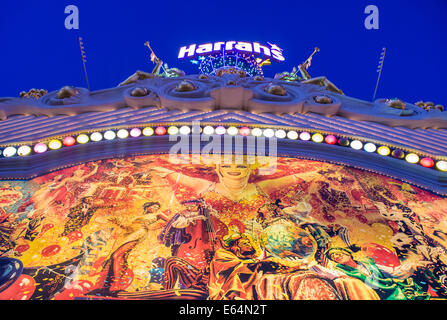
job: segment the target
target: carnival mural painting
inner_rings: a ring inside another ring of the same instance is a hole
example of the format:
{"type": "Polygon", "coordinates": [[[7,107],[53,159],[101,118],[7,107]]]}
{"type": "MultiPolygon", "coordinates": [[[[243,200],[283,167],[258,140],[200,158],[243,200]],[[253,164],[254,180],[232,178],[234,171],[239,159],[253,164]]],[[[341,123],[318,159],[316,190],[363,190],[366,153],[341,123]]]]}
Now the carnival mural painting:
{"type": "Polygon", "coordinates": [[[409,300],[442,299],[447,298],[447,199],[416,187],[378,174],[328,163],[290,158],[276,158],[276,170],[260,173],[266,162],[234,161],[228,164],[215,164],[208,162],[173,163],[167,155],[148,155],[92,162],[61,170],[26,181],[0,181],[0,299],[239,299],[409,300]]]}

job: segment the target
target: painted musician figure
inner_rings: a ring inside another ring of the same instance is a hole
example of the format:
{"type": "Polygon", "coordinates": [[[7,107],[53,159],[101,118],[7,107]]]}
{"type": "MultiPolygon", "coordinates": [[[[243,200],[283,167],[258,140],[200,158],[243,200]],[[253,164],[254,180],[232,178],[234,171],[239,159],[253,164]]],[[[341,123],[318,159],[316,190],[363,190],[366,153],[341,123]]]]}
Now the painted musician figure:
{"type": "Polygon", "coordinates": [[[227,234],[227,227],[216,217],[217,213],[212,208],[208,207],[202,199],[194,200],[183,201],[182,204],[185,205],[185,209],[179,213],[175,214],[173,218],[169,221],[159,236],[159,241],[172,248],[172,256],[167,259],[165,265],[165,270],[164,289],[174,289],[178,280],[180,288],[191,288],[206,292],[210,273],[209,265],[213,258],[215,250],[221,247],[221,241],[223,236],[227,234]]]}
{"type": "Polygon", "coordinates": [[[0,208],[0,256],[15,248],[17,238],[13,236],[14,228],[17,226],[11,215],[6,213],[3,208],[0,208]]]}
{"type": "MultiPolygon", "coordinates": [[[[163,213],[159,212],[160,206],[159,202],[150,201],[143,204],[143,214],[126,223],[123,219],[108,216],[95,218],[95,221],[102,223],[112,223],[119,227],[123,233],[122,233],[119,241],[115,241],[111,249],[111,253],[104,262],[94,289],[88,294],[115,296],[122,288],[129,271],[128,257],[134,248],[145,240],[153,230],[158,229],[157,223],[163,221],[167,221],[168,217],[163,213]]],[[[156,273],[160,273],[164,258],[157,258],[152,261],[151,282],[160,284],[160,276],[156,273]]],[[[150,284],[149,287],[154,287],[150,284]]]]}
{"type": "Polygon", "coordinates": [[[167,224],[159,235],[159,241],[169,247],[171,247],[172,255],[187,260],[197,267],[201,268],[209,265],[216,247],[220,247],[220,241],[227,232],[227,227],[216,217],[217,213],[211,208],[207,206],[202,199],[197,200],[189,200],[181,202],[186,208],[182,211],[174,216],[167,224]]]}
{"type": "Polygon", "coordinates": [[[310,270],[310,263],[304,260],[294,265],[286,265],[277,260],[269,258],[263,258],[262,250],[255,245],[249,235],[235,232],[225,237],[223,248],[217,250],[210,266],[209,287],[209,299],[215,300],[240,299],[248,300],[252,299],[263,300],[341,300],[340,295],[332,281],[324,278],[310,270]]]}
{"type": "Polygon", "coordinates": [[[312,208],[306,201],[296,201],[294,206],[286,207],[282,204],[280,199],[277,199],[274,203],[270,203],[263,206],[258,210],[258,215],[256,219],[262,226],[264,228],[279,222],[286,220],[293,222],[298,227],[307,232],[315,241],[317,245],[315,256],[315,260],[320,264],[327,265],[327,258],[324,254],[329,247],[333,238],[338,236],[348,248],[354,252],[361,250],[359,246],[355,244],[351,244],[349,236],[349,232],[346,227],[335,224],[324,225],[320,223],[312,217],[308,216],[312,208]]]}

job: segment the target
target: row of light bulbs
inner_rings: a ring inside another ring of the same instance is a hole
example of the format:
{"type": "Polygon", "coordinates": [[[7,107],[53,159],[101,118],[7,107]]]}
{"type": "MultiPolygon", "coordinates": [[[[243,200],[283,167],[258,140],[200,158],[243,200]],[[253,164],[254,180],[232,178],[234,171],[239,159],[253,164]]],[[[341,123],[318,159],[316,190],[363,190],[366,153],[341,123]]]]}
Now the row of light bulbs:
{"type": "MultiPolygon", "coordinates": [[[[412,164],[419,164],[424,167],[429,168],[436,168],[441,171],[447,172],[447,161],[441,160],[435,162],[432,158],[425,157],[421,158],[416,154],[411,152],[407,153],[398,149],[391,150],[388,146],[379,146],[370,142],[365,143],[359,140],[350,140],[346,138],[339,138],[330,134],[325,136],[320,133],[312,133],[305,131],[299,132],[294,130],[286,131],[282,129],[275,129],[268,128],[264,129],[258,128],[239,127],[231,126],[227,127],[221,126],[206,126],[202,128],[197,126],[202,134],[209,135],[215,134],[220,135],[227,134],[233,136],[237,135],[261,137],[282,139],[287,138],[293,140],[312,141],[316,143],[324,143],[332,145],[338,145],[351,148],[357,150],[363,150],[370,153],[376,152],[380,155],[385,156],[391,156],[397,159],[403,159],[412,164]]],[[[55,150],[65,147],[69,147],[78,144],[85,144],[91,141],[96,142],[103,140],[114,140],[115,138],[124,139],[130,137],[148,136],[178,135],[176,134],[189,135],[197,127],[183,126],[179,127],[175,126],[160,126],[156,127],[146,127],[142,129],[138,128],[113,130],[108,130],[104,132],[94,132],[89,135],[83,133],[76,136],[67,136],[61,140],[55,139],[51,140],[47,143],[36,143],[33,148],[26,145],[17,147],[11,146],[5,148],[1,153],[2,157],[27,156],[33,152],[39,154],[43,153],[49,150],[55,150]]]]}

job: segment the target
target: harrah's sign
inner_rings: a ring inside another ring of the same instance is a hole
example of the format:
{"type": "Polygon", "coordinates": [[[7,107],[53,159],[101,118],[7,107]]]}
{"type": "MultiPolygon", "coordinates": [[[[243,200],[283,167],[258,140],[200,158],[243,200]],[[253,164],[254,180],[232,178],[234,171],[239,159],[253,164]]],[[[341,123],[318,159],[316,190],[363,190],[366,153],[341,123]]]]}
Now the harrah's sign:
{"type": "Polygon", "coordinates": [[[221,52],[223,50],[226,52],[238,51],[238,52],[250,54],[261,55],[270,58],[275,61],[280,62],[284,61],[285,59],[282,54],[282,49],[277,46],[273,44],[263,45],[257,42],[229,41],[224,42],[206,43],[198,45],[194,44],[187,46],[181,47],[178,55],[178,59],[191,58],[202,55],[213,54],[221,52]]]}

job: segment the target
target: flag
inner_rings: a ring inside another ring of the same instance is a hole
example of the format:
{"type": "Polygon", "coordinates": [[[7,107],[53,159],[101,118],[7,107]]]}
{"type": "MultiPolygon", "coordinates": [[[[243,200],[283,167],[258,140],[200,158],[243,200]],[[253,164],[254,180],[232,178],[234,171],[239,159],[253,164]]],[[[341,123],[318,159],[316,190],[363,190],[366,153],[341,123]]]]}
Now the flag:
{"type": "Polygon", "coordinates": [[[306,63],[305,68],[308,69],[311,65],[312,57],[310,57],[306,63]]]}
{"type": "Polygon", "coordinates": [[[382,50],[380,57],[379,63],[377,71],[377,73],[379,73],[377,81],[376,86],[373,97],[373,101],[375,100],[379,83],[382,71],[383,68],[386,51],[387,50],[386,47],[383,47],[382,50]]]}
{"type": "Polygon", "coordinates": [[[260,68],[261,67],[265,65],[271,65],[271,63],[270,59],[267,59],[265,60],[260,63],[259,64],[260,68]]]}
{"type": "Polygon", "coordinates": [[[150,58],[151,62],[154,62],[154,64],[157,59],[156,55],[152,52],[151,51],[150,58]]]}
{"type": "Polygon", "coordinates": [[[151,62],[156,63],[158,62],[158,58],[157,57],[150,46],[150,45],[148,41],[146,41],[144,45],[146,45],[149,49],[151,51],[150,58],[151,62]]]}
{"type": "Polygon", "coordinates": [[[386,50],[385,46],[382,50],[380,57],[379,63],[378,67],[377,72],[380,73],[383,67],[386,51],[386,50]]]}
{"type": "Polygon", "coordinates": [[[78,40],[81,54],[83,65],[85,75],[87,86],[90,92],[90,85],[89,87],[88,77],[87,73],[86,66],[85,67],[87,61],[86,59],[86,55],[82,37],[78,37],[78,40]]]}
{"type": "Polygon", "coordinates": [[[81,52],[81,56],[84,63],[88,62],[86,60],[86,56],[84,47],[83,42],[81,37],[79,37],[79,43],[81,52]]]}

